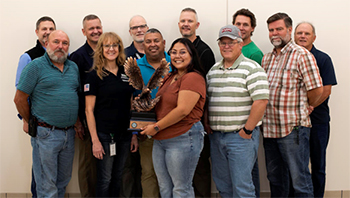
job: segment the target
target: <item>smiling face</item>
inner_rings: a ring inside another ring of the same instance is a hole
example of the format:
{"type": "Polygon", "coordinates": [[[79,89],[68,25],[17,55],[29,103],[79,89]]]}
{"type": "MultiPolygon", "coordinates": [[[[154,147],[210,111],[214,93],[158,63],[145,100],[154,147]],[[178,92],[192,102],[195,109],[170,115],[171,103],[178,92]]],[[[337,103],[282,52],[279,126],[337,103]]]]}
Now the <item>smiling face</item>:
{"type": "Polygon", "coordinates": [[[243,40],[248,39],[250,38],[252,33],[254,30],[254,29],[251,25],[251,19],[249,17],[242,15],[238,15],[235,19],[235,23],[232,25],[234,25],[240,29],[242,36],[242,38],[243,40]]]}
{"type": "Polygon", "coordinates": [[[182,71],[186,71],[189,64],[191,63],[192,59],[192,58],[188,50],[185,45],[179,42],[177,42],[170,51],[171,63],[177,70],[182,71]]]}
{"type": "Polygon", "coordinates": [[[140,16],[135,16],[130,20],[129,27],[129,32],[135,42],[142,43],[144,40],[144,36],[146,32],[149,28],[144,18],[140,16]]]}
{"type": "Polygon", "coordinates": [[[297,44],[304,47],[310,51],[312,48],[313,42],[315,41],[316,37],[316,36],[313,31],[313,29],[311,25],[307,23],[301,23],[303,24],[299,24],[295,31],[294,35],[294,39],[296,43],[297,44]]]}
{"type": "Polygon", "coordinates": [[[116,41],[112,41],[109,39],[103,42],[103,54],[104,58],[108,61],[115,61],[117,58],[119,54],[119,45],[116,41]]]}
{"type": "Polygon", "coordinates": [[[39,25],[38,27],[35,31],[39,41],[43,47],[45,44],[48,39],[49,34],[56,29],[55,24],[51,21],[42,21],[39,25]]]}
{"type": "Polygon", "coordinates": [[[144,40],[143,44],[145,53],[147,57],[147,58],[151,58],[154,59],[160,57],[160,58],[163,57],[164,53],[165,45],[165,41],[159,33],[147,33],[144,38],[144,40]]]}
{"type": "Polygon", "coordinates": [[[284,47],[291,39],[292,26],[287,28],[283,19],[281,19],[279,20],[275,21],[268,24],[269,36],[271,43],[276,47],[274,48],[280,49],[284,47]]]}
{"type": "Polygon", "coordinates": [[[218,46],[219,44],[220,50],[220,52],[225,61],[229,62],[233,62],[238,58],[241,53],[241,50],[243,46],[243,42],[239,42],[230,38],[226,37],[222,37],[219,41],[218,46]]]}
{"type": "Polygon", "coordinates": [[[101,22],[99,19],[93,19],[91,20],[85,20],[83,24],[83,28],[82,31],[84,35],[85,36],[86,36],[88,42],[90,43],[97,44],[99,38],[103,32],[101,22]]]}
{"type": "Polygon", "coordinates": [[[199,22],[197,22],[196,15],[194,12],[186,11],[182,11],[184,12],[181,12],[178,24],[179,29],[182,36],[186,38],[191,38],[196,36],[196,30],[199,26],[199,22]]]}

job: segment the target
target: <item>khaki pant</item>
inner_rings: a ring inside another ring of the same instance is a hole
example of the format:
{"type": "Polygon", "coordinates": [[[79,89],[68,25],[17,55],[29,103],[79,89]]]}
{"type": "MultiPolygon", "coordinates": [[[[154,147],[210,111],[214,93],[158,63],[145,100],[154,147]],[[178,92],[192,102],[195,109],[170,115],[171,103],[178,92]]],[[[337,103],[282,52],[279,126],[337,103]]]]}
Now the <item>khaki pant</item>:
{"type": "Polygon", "coordinates": [[[96,160],[92,153],[92,146],[91,137],[89,132],[86,127],[84,127],[85,133],[84,140],[78,139],[79,151],[79,161],[78,178],[81,197],[95,197],[96,183],[96,160]]]}
{"type": "Polygon", "coordinates": [[[153,142],[155,140],[146,138],[145,140],[141,141],[140,140],[139,149],[141,161],[142,173],[141,177],[142,193],[142,197],[154,197],[152,198],[160,197],[159,190],[158,182],[157,179],[153,166],[152,156],[153,142]]]}

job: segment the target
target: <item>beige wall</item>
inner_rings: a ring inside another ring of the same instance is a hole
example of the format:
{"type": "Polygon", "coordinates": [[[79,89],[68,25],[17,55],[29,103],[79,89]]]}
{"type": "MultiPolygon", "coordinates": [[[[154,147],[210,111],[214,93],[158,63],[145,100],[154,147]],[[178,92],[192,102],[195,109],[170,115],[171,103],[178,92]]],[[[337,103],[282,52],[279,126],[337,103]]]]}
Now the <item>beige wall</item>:
{"type": "MultiPolygon", "coordinates": [[[[37,0],[0,0],[0,89],[1,93],[0,110],[0,193],[25,193],[30,191],[31,171],[31,151],[30,138],[22,132],[22,125],[16,116],[17,112],[13,102],[15,90],[14,84],[17,65],[19,57],[23,52],[34,46],[36,38],[34,30],[36,20],[44,15],[49,15],[55,20],[58,29],[64,30],[69,36],[71,40],[70,52],[74,51],[86,41],[80,30],[82,18],[89,13],[96,13],[102,19],[104,31],[114,31],[121,36],[126,46],[132,42],[128,32],[128,21],[132,15],[141,14],[146,18],[150,27],[155,27],[160,30],[167,41],[167,49],[175,38],[180,36],[177,25],[180,10],[185,7],[192,7],[197,10],[201,24],[197,32],[212,48],[218,61],[221,57],[216,42],[218,31],[221,27],[231,22],[232,13],[243,7],[248,8],[255,13],[258,25],[254,33],[253,39],[264,53],[271,51],[272,47],[268,39],[266,20],[269,16],[279,11],[288,13],[293,19],[294,24],[304,20],[313,21],[317,32],[316,46],[327,53],[332,57],[337,76],[338,85],[333,88],[330,104],[331,108],[331,135],[327,157],[327,181],[326,190],[350,190],[350,148],[349,143],[350,139],[348,125],[350,121],[349,93],[350,55],[349,45],[350,27],[350,1],[338,0],[297,0],[291,1],[269,0],[262,1],[256,0],[245,1],[227,0],[188,0],[166,1],[153,0],[143,1],[126,1],[106,0],[102,1],[82,0],[41,1],[37,0]]],[[[72,180],[66,192],[75,193],[79,192],[77,178],[77,162],[75,157],[72,180]]],[[[262,180],[261,191],[268,191],[263,153],[260,149],[260,167],[262,180]]]]}

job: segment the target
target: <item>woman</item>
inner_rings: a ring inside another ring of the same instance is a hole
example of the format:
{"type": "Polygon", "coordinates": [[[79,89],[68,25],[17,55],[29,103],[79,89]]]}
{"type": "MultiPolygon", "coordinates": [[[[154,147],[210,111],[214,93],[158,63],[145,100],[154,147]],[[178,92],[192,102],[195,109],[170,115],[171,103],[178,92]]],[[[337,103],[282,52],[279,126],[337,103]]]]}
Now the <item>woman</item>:
{"type": "Polygon", "coordinates": [[[199,60],[196,50],[191,41],[185,38],[179,38],[172,43],[170,50],[172,72],[165,77],[162,85],[159,89],[157,95],[161,97],[155,108],[158,122],[156,124],[146,126],[141,133],[146,135],[153,136],[154,140],[152,157],[155,171],[157,176],[160,189],[161,197],[194,197],[194,191],[192,185],[192,181],[195,169],[203,146],[204,130],[200,121],[203,111],[206,95],[206,85],[205,80],[201,72],[199,60]]]}
{"type": "Polygon", "coordinates": [[[92,140],[93,154],[98,160],[96,165],[97,169],[97,176],[96,197],[119,197],[119,192],[120,188],[122,171],[130,146],[130,140],[132,140],[133,152],[137,151],[137,139],[136,135],[131,138],[131,134],[127,132],[130,120],[129,116],[130,112],[132,94],[134,90],[129,84],[128,79],[124,72],[123,64],[125,60],[124,48],[121,38],[116,34],[112,32],[108,32],[101,35],[98,41],[94,56],[94,62],[92,70],[87,76],[86,83],[84,87],[84,91],[86,96],[86,117],[92,140]]]}

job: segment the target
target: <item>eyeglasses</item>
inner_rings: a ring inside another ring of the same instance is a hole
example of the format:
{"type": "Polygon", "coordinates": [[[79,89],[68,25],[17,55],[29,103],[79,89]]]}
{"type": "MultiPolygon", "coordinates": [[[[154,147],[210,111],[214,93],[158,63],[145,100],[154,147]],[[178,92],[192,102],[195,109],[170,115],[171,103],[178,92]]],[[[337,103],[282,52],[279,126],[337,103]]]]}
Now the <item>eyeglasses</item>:
{"type": "Polygon", "coordinates": [[[183,50],[182,50],[178,52],[176,50],[173,50],[169,51],[169,54],[172,56],[176,56],[178,54],[181,56],[183,56],[188,53],[187,51],[183,50]]]}
{"type": "Polygon", "coordinates": [[[130,27],[130,30],[137,30],[138,28],[143,29],[145,29],[147,26],[147,24],[143,24],[145,25],[134,26],[130,27]]]}
{"type": "Polygon", "coordinates": [[[230,47],[232,47],[236,44],[240,42],[227,42],[229,43],[219,41],[219,46],[223,48],[227,45],[230,47]]]}
{"type": "Polygon", "coordinates": [[[119,44],[113,44],[109,45],[111,44],[107,44],[102,46],[106,49],[114,48],[112,49],[117,49],[119,46],[119,44]]]}

